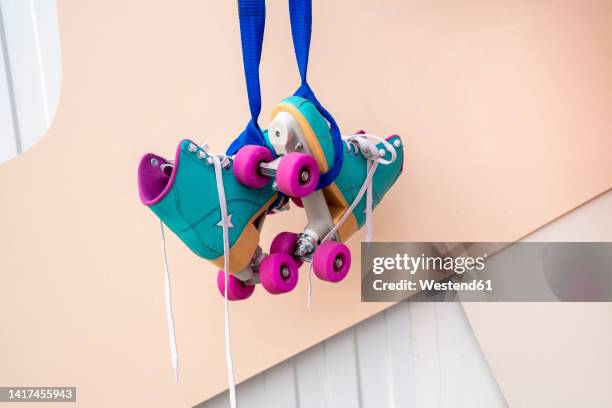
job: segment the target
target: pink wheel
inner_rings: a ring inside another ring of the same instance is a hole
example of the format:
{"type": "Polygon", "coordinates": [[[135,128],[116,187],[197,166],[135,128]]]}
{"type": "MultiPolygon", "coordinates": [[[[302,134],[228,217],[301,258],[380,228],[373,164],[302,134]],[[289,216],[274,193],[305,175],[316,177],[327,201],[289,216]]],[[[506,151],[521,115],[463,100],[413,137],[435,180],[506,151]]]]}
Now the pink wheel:
{"type": "Polygon", "coordinates": [[[255,145],[246,145],[239,150],[233,161],[233,172],[239,182],[251,188],[261,188],[269,182],[270,178],[265,176],[260,172],[259,165],[263,162],[268,162],[273,160],[273,156],[271,151],[267,147],[255,145]]]}
{"type": "MultiPolygon", "coordinates": [[[[246,299],[251,296],[255,288],[255,285],[247,285],[237,278],[231,274],[228,277],[228,300],[233,301],[238,300],[242,300],[246,299]]],[[[217,285],[220,292],[222,296],[224,296],[225,284],[225,274],[223,270],[219,270],[217,277],[217,285]]]]}
{"type": "Polygon", "coordinates": [[[270,246],[270,254],[279,253],[285,253],[290,255],[295,262],[298,268],[303,264],[303,260],[293,257],[297,247],[298,234],[290,232],[280,232],[273,240],[270,246]]]}
{"type": "Polygon", "coordinates": [[[351,256],[349,248],[341,242],[327,241],[319,246],[315,251],[313,257],[312,264],[314,272],[320,279],[331,282],[338,282],[345,278],[349,271],[351,263],[351,256]]]}
{"type": "Polygon", "coordinates": [[[261,263],[259,275],[263,287],[269,292],[273,294],[279,294],[288,292],[294,289],[298,281],[298,268],[294,260],[289,254],[283,253],[276,253],[268,255],[261,263]]]}
{"type": "Polygon", "coordinates": [[[319,177],[319,170],[316,161],[312,156],[302,153],[291,152],[281,158],[277,169],[276,180],[280,191],[292,197],[304,197],[310,194],[315,190],[319,177]]]}

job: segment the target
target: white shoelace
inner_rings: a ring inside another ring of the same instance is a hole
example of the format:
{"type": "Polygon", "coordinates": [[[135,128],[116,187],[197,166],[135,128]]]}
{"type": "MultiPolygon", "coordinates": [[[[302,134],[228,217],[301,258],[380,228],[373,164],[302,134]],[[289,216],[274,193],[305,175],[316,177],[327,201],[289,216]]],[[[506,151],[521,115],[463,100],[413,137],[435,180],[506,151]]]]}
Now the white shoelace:
{"type": "MultiPolygon", "coordinates": [[[[227,379],[229,392],[230,408],[236,408],[236,396],[233,363],[231,348],[231,337],[229,319],[228,291],[229,281],[230,250],[229,245],[229,220],[227,210],[227,206],[222,175],[222,168],[228,164],[229,158],[224,155],[210,155],[214,165],[219,200],[219,204],[221,211],[221,220],[223,236],[224,266],[224,277],[225,281],[224,288],[224,317],[225,339],[225,349],[227,372],[227,379]]],[[[207,145],[203,148],[207,151],[207,145]]]]}
{"type": "MultiPolygon", "coordinates": [[[[349,207],[347,208],[338,222],[320,242],[320,244],[332,238],[350,215],[366,193],[366,202],[365,241],[370,243],[372,235],[372,225],[371,221],[372,215],[373,196],[372,187],[374,174],[379,164],[386,165],[393,163],[397,159],[397,154],[394,148],[388,141],[381,137],[374,135],[362,133],[353,135],[342,135],[342,138],[349,152],[359,153],[363,154],[367,161],[366,166],[366,177],[357,195],[349,207]],[[370,139],[374,139],[382,143],[385,149],[379,151],[375,144],[370,139]],[[385,151],[389,152],[391,156],[390,159],[384,159],[385,151]]],[[[309,310],[311,305],[312,289],[311,279],[312,271],[312,262],[309,267],[308,278],[307,305],[309,310]]]]}
{"type": "MultiPolygon", "coordinates": [[[[231,345],[231,336],[230,329],[228,296],[229,276],[228,272],[230,263],[229,240],[229,219],[227,211],[227,205],[222,175],[222,169],[229,165],[230,157],[223,155],[215,155],[210,153],[207,144],[203,144],[202,149],[208,153],[208,157],[202,156],[198,156],[202,159],[206,158],[210,164],[214,165],[219,200],[219,204],[221,211],[221,219],[223,240],[224,262],[225,281],[224,288],[224,319],[225,349],[227,372],[227,378],[231,408],[236,408],[236,396],[231,345]]],[[[171,290],[167,259],[165,237],[163,224],[160,220],[161,232],[162,248],[165,276],[165,295],[167,322],[170,345],[171,362],[174,369],[175,376],[175,380],[178,384],[178,357],[172,309],[171,290]]]]}
{"type": "Polygon", "coordinates": [[[171,363],[174,370],[174,375],[175,383],[178,383],[178,357],[174,323],[172,307],[171,288],[168,265],[166,247],[164,227],[160,219],[160,224],[162,247],[163,260],[165,277],[165,283],[164,288],[167,324],[170,348],[171,363]]]}

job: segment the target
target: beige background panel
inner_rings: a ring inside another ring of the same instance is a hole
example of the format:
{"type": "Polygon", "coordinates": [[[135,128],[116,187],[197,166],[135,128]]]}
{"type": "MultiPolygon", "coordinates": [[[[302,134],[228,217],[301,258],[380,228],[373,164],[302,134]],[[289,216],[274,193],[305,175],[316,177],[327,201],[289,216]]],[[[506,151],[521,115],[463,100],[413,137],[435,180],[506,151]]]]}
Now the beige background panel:
{"type": "Polygon", "coordinates": [[[510,407],[551,407],[568,408],[580,406],[591,407],[610,407],[609,380],[610,376],[612,331],[609,321],[612,309],[609,303],[496,303],[492,304],[464,304],[464,308],[493,373],[510,407]]]}
{"type": "MultiPolygon", "coordinates": [[[[483,351],[508,402],[510,407],[609,407],[611,399],[608,382],[612,356],[610,345],[612,341],[611,303],[463,303],[464,308],[483,351]]],[[[532,242],[566,241],[591,242],[612,242],[612,189],[601,195],[526,237],[521,241],[532,242]]]]}
{"type": "MultiPolygon", "coordinates": [[[[160,1],[64,1],[59,1],[63,72],[62,95],[54,125],[37,145],[17,159],[0,166],[0,183],[3,189],[0,216],[0,309],[2,364],[0,382],[10,384],[77,385],[84,406],[107,406],[120,397],[126,405],[183,406],[199,402],[225,388],[221,300],[214,284],[216,268],[192,255],[173,235],[168,240],[182,383],[173,386],[165,324],[159,230],[155,217],[138,202],[135,173],[139,156],[147,150],[171,155],[182,136],[208,142],[221,152],[246,123],[247,113],[235,2],[182,1],[181,7],[160,1]]],[[[403,134],[407,151],[406,172],[375,213],[376,240],[514,240],[612,186],[611,138],[612,114],[611,3],[604,1],[575,2],[435,1],[429,3],[392,1],[355,3],[347,0],[316,4],[310,76],[314,88],[346,132],[362,128],[382,135],[395,132],[403,134]]],[[[242,380],[374,313],[387,305],[359,303],[359,269],[355,266],[347,282],[334,286],[315,281],[313,310],[306,311],[305,278],[293,294],[275,297],[258,288],[252,300],[231,305],[237,377],[242,380]]],[[[291,48],[286,1],[269,1],[262,75],[264,94],[263,125],[274,103],[286,96],[299,82],[291,48]]],[[[299,210],[270,218],[262,241],[267,245],[278,230],[298,230],[305,222],[299,210]]],[[[359,256],[357,237],[350,242],[356,260],[359,256]]]]}

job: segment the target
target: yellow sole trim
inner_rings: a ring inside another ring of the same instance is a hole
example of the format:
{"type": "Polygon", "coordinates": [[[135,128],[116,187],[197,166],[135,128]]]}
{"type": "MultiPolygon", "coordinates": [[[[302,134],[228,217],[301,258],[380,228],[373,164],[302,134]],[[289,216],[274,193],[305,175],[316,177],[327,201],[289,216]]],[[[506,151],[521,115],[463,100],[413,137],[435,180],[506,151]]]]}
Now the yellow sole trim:
{"type": "MultiPolygon", "coordinates": [[[[334,225],[337,225],[339,220],[348,208],[349,204],[344,197],[334,182],[322,190],[329,209],[332,219],[334,225]]],[[[351,213],[346,220],[341,226],[338,231],[340,241],[345,242],[358,230],[358,225],[355,216],[351,213]]]]}
{"type": "Polygon", "coordinates": [[[290,114],[297,120],[301,127],[309,147],[319,167],[319,170],[323,173],[328,172],[328,164],[322,148],[316,135],[308,121],[296,107],[290,104],[285,103],[281,103],[276,105],[272,112],[272,119],[280,112],[285,112],[290,114]]]}
{"type": "MultiPolygon", "coordinates": [[[[260,239],[260,231],[254,226],[255,222],[270,206],[276,199],[279,194],[274,194],[272,198],[251,218],[240,236],[233,246],[230,249],[230,258],[229,273],[234,274],[239,272],[246,268],[250,263],[254,254],[260,239]]],[[[224,256],[221,256],[211,261],[214,265],[222,269],[224,268],[224,256]]]]}

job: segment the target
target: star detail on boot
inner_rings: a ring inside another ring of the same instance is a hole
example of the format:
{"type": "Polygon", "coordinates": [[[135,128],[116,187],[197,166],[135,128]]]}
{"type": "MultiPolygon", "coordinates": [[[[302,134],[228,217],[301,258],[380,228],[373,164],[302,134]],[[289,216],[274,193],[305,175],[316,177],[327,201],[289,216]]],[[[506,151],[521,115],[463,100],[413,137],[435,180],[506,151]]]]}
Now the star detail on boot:
{"type": "MultiPolygon", "coordinates": [[[[232,213],[230,213],[227,218],[228,220],[228,229],[233,228],[234,228],[234,225],[232,223],[232,213]]],[[[223,226],[223,220],[221,216],[221,220],[217,223],[215,225],[222,228],[223,226]]]]}

